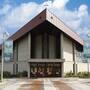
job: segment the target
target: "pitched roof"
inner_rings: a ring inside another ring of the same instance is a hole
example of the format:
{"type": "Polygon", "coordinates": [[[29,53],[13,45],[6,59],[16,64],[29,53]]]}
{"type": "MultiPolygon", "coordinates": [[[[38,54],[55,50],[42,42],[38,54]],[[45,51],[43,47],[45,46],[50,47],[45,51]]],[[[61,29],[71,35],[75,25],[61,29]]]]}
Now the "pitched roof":
{"type": "Polygon", "coordinates": [[[25,25],[19,30],[8,39],[12,39],[14,41],[21,37],[27,33],[31,30],[45,21],[47,21],[54,25],[55,26],[59,29],[64,33],[66,34],[71,38],[76,41],[80,44],[83,45],[83,41],[79,36],[78,34],[77,34],[73,31],[66,25],[64,24],[66,23],[64,23],[57,17],[49,11],[46,9],[44,10],[29,22],[25,25]]]}

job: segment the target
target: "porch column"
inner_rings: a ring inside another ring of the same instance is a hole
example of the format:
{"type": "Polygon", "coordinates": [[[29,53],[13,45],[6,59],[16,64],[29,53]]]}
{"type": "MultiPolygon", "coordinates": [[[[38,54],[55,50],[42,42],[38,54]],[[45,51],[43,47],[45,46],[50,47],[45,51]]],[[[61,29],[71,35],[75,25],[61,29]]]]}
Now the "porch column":
{"type": "Polygon", "coordinates": [[[74,60],[73,68],[73,72],[76,76],[77,72],[77,67],[76,64],[77,66],[76,59],[76,49],[75,48],[76,46],[73,42],[73,62],[74,60]]]}
{"type": "Polygon", "coordinates": [[[30,78],[30,63],[28,63],[28,78],[30,78]]]}
{"type": "MultiPolygon", "coordinates": [[[[63,52],[63,33],[61,33],[60,36],[60,53],[61,59],[64,59],[63,52]]],[[[64,75],[64,62],[62,60],[61,65],[61,77],[65,76],[64,75]]]]}
{"type": "MultiPolygon", "coordinates": [[[[29,32],[28,37],[28,60],[30,60],[31,56],[31,34],[29,32]]],[[[30,78],[30,63],[28,63],[28,78],[30,78]]]]}

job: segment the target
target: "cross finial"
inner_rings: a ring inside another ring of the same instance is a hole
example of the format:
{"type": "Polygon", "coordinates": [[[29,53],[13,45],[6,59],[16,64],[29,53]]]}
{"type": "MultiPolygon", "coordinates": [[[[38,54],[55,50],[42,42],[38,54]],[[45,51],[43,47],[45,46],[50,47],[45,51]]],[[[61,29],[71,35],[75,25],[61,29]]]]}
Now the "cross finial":
{"type": "Polygon", "coordinates": [[[47,9],[49,5],[48,1],[51,1],[52,4],[54,0],[44,0],[46,1],[44,7],[45,5],[45,9],[47,9]]]}

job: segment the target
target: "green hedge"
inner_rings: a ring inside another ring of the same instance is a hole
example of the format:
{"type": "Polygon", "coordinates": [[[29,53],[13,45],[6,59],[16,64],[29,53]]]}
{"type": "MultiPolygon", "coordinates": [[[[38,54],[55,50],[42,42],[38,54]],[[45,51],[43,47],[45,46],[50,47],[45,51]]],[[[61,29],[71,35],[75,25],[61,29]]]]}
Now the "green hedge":
{"type": "Polygon", "coordinates": [[[27,77],[27,71],[22,71],[24,72],[19,72],[15,75],[18,77],[27,77]]]}
{"type": "MultiPolygon", "coordinates": [[[[27,71],[19,72],[16,74],[15,75],[10,73],[11,72],[5,71],[3,72],[3,76],[4,78],[8,78],[21,77],[27,77],[27,71]]],[[[1,73],[0,76],[1,78],[1,73]]]]}
{"type": "MultiPolygon", "coordinates": [[[[6,71],[3,72],[3,77],[6,78],[10,78],[11,74],[10,72],[6,71]]],[[[0,74],[0,80],[1,78],[1,72],[0,74]]]]}
{"type": "Polygon", "coordinates": [[[70,71],[71,72],[66,73],[65,76],[66,77],[73,77],[86,78],[90,78],[90,72],[79,72],[75,75],[74,73],[70,71]]]}
{"type": "Polygon", "coordinates": [[[78,75],[77,76],[81,78],[90,78],[90,72],[80,72],[76,74],[78,75]]]}
{"type": "Polygon", "coordinates": [[[11,74],[10,72],[6,71],[3,72],[3,77],[6,78],[10,78],[11,74]]]}

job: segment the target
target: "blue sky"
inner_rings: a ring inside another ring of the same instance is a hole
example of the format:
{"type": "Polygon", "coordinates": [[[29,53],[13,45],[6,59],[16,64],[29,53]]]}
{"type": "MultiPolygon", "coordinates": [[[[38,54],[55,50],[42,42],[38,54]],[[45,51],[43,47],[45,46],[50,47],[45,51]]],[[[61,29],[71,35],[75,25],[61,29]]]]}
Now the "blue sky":
{"type": "Polygon", "coordinates": [[[89,39],[87,35],[90,30],[90,0],[53,0],[53,3],[52,1],[51,3],[52,0],[0,0],[0,43],[2,38],[2,33],[5,31],[9,32],[10,34],[11,35],[17,31],[24,25],[29,21],[35,16],[39,13],[44,9],[46,4],[48,4],[48,9],[61,19],[63,22],[67,24],[70,28],[81,36],[81,38],[85,39],[89,39]]]}
{"type": "Polygon", "coordinates": [[[87,5],[89,9],[88,10],[89,14],[90,12],[90,0],[70,0],[67,4],[67,8],[71,10],[74,10],[76,8],[77,9],[80,5],[85,4],[87,5]]]}

